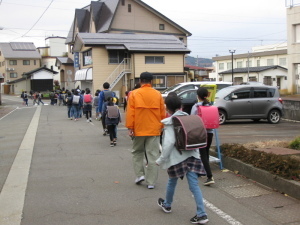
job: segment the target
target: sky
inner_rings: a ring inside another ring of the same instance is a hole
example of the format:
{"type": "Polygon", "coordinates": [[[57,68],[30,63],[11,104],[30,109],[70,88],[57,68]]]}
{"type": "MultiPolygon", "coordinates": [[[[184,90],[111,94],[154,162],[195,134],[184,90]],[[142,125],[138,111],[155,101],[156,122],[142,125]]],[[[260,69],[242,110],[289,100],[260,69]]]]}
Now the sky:
{"type": "MultiPolygon", "coordinates": [[[[191,50],[190,56],[202,58],[211,58],[217,55],[230,55],[229,50],[234,49],[236,54],[241,54],[251,52],[251,48],[255,46],[283,43],[287,41],[286,16],[286,0],[183,0],[142,0],[147,4],[190,32],[192,36],[188,38],[188,49],[191,50]]],[[[0,0],[0,42],[19,42],[24,41],[34,42],[36,47],[45,47],[45,38],[51,36],[59,36],[66,37],[73,21],[76,8],[81,8],[90,4],[91,0],[0,0]]],[[[296,2],[300,0],[293,0],[296,2]]]]}

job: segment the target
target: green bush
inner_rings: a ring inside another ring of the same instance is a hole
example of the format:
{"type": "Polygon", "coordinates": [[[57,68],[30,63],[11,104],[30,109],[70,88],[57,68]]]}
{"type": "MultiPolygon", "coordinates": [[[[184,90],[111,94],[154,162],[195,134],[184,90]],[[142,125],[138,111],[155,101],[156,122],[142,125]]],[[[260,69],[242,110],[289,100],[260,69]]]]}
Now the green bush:
{"type": "Polygon", "coordinates": [[[291,142],[290,141],[289,148],[297,150],[300,150],[300,136],[298,137],[292,141],[291,142]]]}
{"type": "Polygon", "coordinates": [[[285,156],[262,152],[245,148],[243,145],[237,144],[225,144],[221,145],[222,153],[226,156],[234,158],[258,168],[265,170],[271,173],[287,179],[300,181],[300,161],[289,156],[285,156]]]}

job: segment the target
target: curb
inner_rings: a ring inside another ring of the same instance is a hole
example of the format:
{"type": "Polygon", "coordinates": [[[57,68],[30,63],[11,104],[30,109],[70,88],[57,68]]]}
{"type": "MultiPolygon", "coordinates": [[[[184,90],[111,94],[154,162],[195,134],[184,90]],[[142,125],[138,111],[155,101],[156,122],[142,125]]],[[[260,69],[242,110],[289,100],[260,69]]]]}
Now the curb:
{"type": "Polygon", "coordinates": [[[242,175],[266,186],[281,193],[286,194],[292,197],[300,200],[300,182],[289,180],[287,180],[272,174],[266,171],[256,168],[249,164],[244,163],[239,160],[228,157],[222,157],[223,167],[232,171],[237,171],[242,175]]]}

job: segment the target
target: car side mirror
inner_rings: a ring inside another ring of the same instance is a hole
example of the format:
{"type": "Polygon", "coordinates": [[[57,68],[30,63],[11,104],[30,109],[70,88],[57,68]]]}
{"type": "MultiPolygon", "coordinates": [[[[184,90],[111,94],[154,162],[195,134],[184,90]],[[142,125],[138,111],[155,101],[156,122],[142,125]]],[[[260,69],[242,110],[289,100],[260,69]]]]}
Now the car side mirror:
{"type": "Polygon", "coordinates": [[[236,95],[232,95],[231,99],[238,99],[238,96],[236,95]]]}

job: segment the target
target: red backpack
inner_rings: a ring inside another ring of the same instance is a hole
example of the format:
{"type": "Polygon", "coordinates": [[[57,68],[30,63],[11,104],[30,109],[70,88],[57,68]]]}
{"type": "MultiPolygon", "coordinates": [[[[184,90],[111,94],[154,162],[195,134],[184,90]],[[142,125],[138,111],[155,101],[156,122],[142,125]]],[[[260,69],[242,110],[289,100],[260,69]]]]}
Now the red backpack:
{"type": "Polygon", "coordinates": [[[201,117],[203,122],[206,129],[214,129],[219,128],[219,115],[218,108],[215,106],[197,106],[198,113],[196,114],[201,117]]]}
{"type": "Polygon", "coordinates": [[[84,102],[87,103],[91,103],[92,101],[92,99],[91,94],[85,94],[84,97],[84,102]]]}

